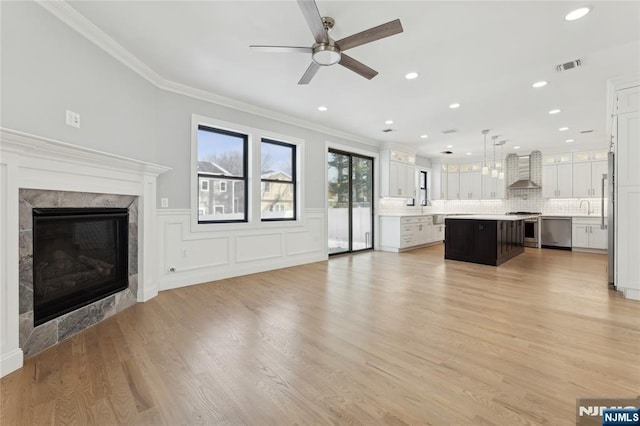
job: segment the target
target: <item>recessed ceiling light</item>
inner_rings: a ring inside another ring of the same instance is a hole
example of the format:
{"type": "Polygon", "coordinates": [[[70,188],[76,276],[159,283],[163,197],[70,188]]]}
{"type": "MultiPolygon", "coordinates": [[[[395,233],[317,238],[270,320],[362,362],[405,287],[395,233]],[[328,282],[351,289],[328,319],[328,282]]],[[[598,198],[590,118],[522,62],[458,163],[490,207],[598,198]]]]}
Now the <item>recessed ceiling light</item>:
{"type": "Polygon", "coordinates": [[[323,112],[328,110],[329,109],[325,106],[319,106],[318,109],[319,111],[323,111],[323,112]]]}
{"type": "Polygon", "coordinates": [[[449,148],[453,148],[453,145],[448,145],[445,147],[449,148]]]}
{"type": "Polygon", "coordinates": [[[453,103],[449,105],[449,108],[454,109],[461,107],[459,103],[453,103]]]}
{"type": "Polygon", "coordinates": [[[513,149],[516,150],[520,149],[520,146],[514,146],[513,149]]]}
{"type": "Polygon", "coordinates": [[[390,125],[394,123],[393,120],[387,120],[386,119],[385,124],[390,125]]]}
{"type": "Polygon", "coordinates": [[[575,142],[574,141],[574,139],[568,139],[564,142],[569,143],[575,142]]]}
{"type": "Polygon", "coordinates": [[[591,9],[588,7],[584,7],[577,9],[570,12],[565,16],[565,20],[568,21],[573,21],[579,19],[583,17],[589,13],[591,9]]]}
{"type": "Polygon", "coordinates": [[[472,152],[467,152],[466,155],[470,156],[471,154],[472,156],[472,152]]]}
{"type": "Polygon", "coordinates": [[[405,75],[405,79],[410,80],[412,80],[418,77],[419,74],[416,72],[410,72],[405,75]]]}
{"type": "Polygon", "coordinates": [[[566,127],[560,127],[558,130],[562,132],[562,131],[566,131],[570,128],[566,127]]]}
{"type": "Polygon", "coordinates": [[[548,84],[547,81],[539,81],[532,84],[533,89],[534,88],[540,88],[546,86],[548,84]]]}
{"type": "Polygon", "coordinates": [[[429,138],[428,137],[428,135],[427,134],[423,134],[419,137],[423,139],[429,138]]]}
{"type": "Polygon", "coordinates": [[[552,109],[554,110],[550,110],[548,113],[552,115],[560,113],[562,111],[559,109],[552,109]]]}

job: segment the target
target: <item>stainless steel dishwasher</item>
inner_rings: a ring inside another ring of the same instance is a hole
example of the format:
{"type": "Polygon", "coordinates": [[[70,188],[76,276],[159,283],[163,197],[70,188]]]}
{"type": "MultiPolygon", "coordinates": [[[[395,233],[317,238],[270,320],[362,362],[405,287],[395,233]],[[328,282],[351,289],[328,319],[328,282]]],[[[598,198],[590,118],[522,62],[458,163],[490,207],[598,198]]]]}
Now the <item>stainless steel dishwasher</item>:
{"type": "Polygon", "coordinates": [[[551,248],[556,249],[571,250],[572,244],[572,221],[571,217],[547,217],[543,216],[541,219],[541,248],[551,248]]]}

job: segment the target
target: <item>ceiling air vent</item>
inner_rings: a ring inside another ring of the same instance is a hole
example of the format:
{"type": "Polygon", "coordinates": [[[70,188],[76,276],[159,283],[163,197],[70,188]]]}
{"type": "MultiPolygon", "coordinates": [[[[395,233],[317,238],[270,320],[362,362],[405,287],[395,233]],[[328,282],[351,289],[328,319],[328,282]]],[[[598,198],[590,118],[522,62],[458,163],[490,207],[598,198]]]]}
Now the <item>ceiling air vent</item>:
{"type": "Polygon", "coordinates": [[[453,129],[449,129],[445,130],[442,131],[443,134],[449,134],[458,132],[458,130],[454,128],[453,129]]]}
{"type": "Polygon", "coordinates": [[[558,65],[555,67],[556,71],[561,72],[566,71],[582,66],[583,64],[581,59],[579,59],[558,65]]]}
{"type": "Polygon", "coordinates": [[[441,154],[445,155],[449,155],[453,154],[453,152],[451,151],[446,150],[448,151],[442,151],[441,154]]]}
{"type": "Polygon", "coordinates": [[[590,129],[586,130],[580,131],[581,134],[591,133],[594,132],[594,129],[590,129]]]}

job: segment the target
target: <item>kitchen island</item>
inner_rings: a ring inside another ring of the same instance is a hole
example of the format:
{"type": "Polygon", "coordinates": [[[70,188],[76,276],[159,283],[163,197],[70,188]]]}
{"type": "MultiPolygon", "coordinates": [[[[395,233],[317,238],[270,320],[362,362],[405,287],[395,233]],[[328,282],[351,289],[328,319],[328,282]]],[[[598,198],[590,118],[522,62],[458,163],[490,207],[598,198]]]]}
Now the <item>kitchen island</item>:
{"type": "Polygon", "coordinates": [[[524,220],[528,216],[502,215],[458,215],[445,218],[445,259],[463,261],[497,266],[524,252],[524,220]]]}

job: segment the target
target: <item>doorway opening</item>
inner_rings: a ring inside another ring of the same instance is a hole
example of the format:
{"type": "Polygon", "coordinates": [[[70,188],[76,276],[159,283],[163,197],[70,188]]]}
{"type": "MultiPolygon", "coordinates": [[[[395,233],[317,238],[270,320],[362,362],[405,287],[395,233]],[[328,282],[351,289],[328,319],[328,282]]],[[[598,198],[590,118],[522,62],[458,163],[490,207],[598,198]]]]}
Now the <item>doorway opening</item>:
{"type": "Polygon", "coordinates": [[[328,254],[332,255],[373,249],[374,199],[374,158],[362,155],[333,149],[329,149],[327,161],[328,173],[328,254]]]}

